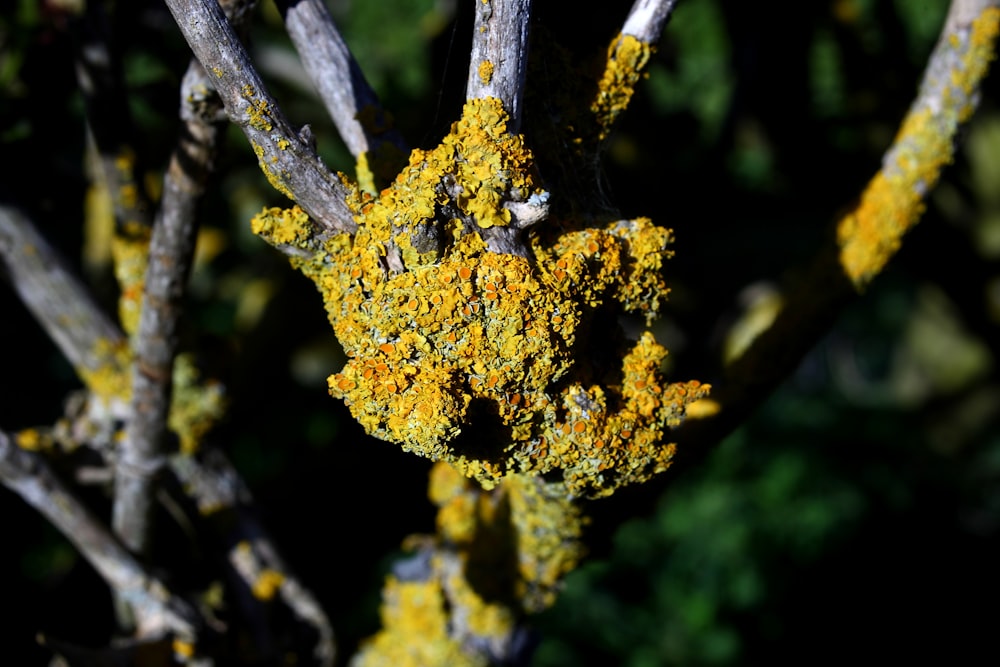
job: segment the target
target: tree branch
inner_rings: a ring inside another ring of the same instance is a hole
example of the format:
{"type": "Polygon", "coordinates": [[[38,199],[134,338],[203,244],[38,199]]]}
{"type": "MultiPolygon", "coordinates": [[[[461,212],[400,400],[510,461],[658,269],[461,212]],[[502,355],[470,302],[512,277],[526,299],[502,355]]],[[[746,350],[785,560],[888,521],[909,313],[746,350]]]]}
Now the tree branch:
{"type": "Polygon", "coordinates": [[[900,247],[903,235],[918,222],[924,208],[924,199],[937,182],[944,167],[952,161],[957,133],[972,115],[979,98],[979,87],[994,56],[1000,25],[1000,3],[995,0],[954,0],[937,46],[931,56],[917,96],[883,160],[882,169],[872,178],[857,204],[836,225],[836,236],[811,264],[809,274],[799,283],[769,329],[762,333],[727,370],[727,381],[716,383],[712,398],[719,408],[703,419],[689,419],[675,434],[679,447],[680,462],[685,466],[697,463],[711,444],[728,435],[794,368],[825,332],[839,312],[877,276],[900,247]]]}
{"type": "MultiPolygon", "coordinates": [[[[156,477],[165,464],[167,428],[172,396],[172,379],[183,297],[194,250],[197,231],[196,209],[215,161],[222,103],[205,71],[197,60],[192,59],[181,84],[180,101],[182,127],[165,175],[163,196],[150,239],[138,330],[133,344],[134,358],[131,375],[131,410],[116,465],[115,486],[112,525],[115,532],[132,552],[145,557],[149,554],[156,477]]],[[[237,25],[242,24],[253,2],[224,2],[227,15],[237,14],[237,25]]]]}
{"type": "Polygon", "coordinates": [[[197,233],[196,208],[217,151],[216,140],[220,129],[214,122],[203,119],[202,114],[212,115],[211,107],[221,107],[216,95],[212,101],[196,96],[210,84],[200,64],[193,60],[184,78],[181,91],[183,128],[165,177],[163,198],[151,237],[138,332],[133,344],[134,354],[131,377],[131,411],[116,466],[115,498],[112,523],[114,531],[134,553],[148,556],[151,536],[150,520],[154,504],[155,478],[164,465],[165,445],[172,392],[172,377],[182,302],[197,233]]]}
{"type": "Polygon", "coordinates": [[[649,44],[654,44],[658,42],[665,26],[673,12],[679,0],[636,0],[631,9],[620,34],[633,36],[641,42],[649,44]]]}
{"type": "Polygon", "coordinates": [[[491,0],[477,3],[466,95],[467,100],[495,97],[500,100],[509,116],[508,130],[512,135],[519,132],[523,103],[528,51],[528,38],[531,4],[531,0],[491,0]]]}
{"type": "Polygon", "coordinates": [[[67,268],[63,260],[24,214],[12,207],[0,205],[0,257],[14,289],[29,310],[84,380],[98,377],[105,369],[115,369],[124,374],[121,354],[126,342],[120,330],[100,308],[82,283],[67,268]]]}
{"type": "Polygon", "coordinates": [[[365,153],[375,152],[384,142],[391,144],[403,152],[407,151],[406,144],[399,132],[392,127],[391,119],[382,108],[376,93],[372,90],[338,30],[323,0],[276,0],[276,4],[284,19],[286,29],[310,79],[318,92],[348,149],[356,159],[365,153]]]}
{"type": "Polygon", "coordinates": [[[163,583],[148,573],[121,544],[117,541],[52,472],[42,458],[17,446],[6,432],[0,431],[0,481],[42,514],[72,542],[120,597],[129,603],[139,619],[141,634],[149,636],[171,631],[179,634],[189,641],[193,641],[202,623],[195,611],[184,601],[171,594],[163,583]]]}
{"type": "Polygon", "coordinates": [[[262,171],[275,188],[299,204],[326,233],[353,232],[355,228],[353,217],[345,202],[347,190],[337,177],[323,164],[310,146],[292,128],[265,87],[238,38],[215,0],[165,0],[171,13],[196,56],[209,74],[215,77],[214,82],[231,120],[241,128],[258,157],[262,171]]]}

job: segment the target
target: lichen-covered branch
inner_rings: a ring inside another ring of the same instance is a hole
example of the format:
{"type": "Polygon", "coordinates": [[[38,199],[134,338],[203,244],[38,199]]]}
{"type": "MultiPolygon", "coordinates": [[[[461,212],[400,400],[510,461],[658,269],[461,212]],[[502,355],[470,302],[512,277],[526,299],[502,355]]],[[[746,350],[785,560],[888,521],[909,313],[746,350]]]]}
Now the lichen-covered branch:
{"type": "MultiPolygon", "coordinates": [[[[811,264],[808,276],[797,285],[773,323],[727,368],[727,379],[712,396],[719,407],[704,419],[690,420],[676,434],[684,452],[700,452],[735,428],[796,366],[804,355],[827,330],[841,308],[866,288],[898,250],[905,233],[917,223],[924,209],[924,199],[939,179],[942,169],[952,161],[957,133],[972,114],[979,98],[979,87],[995,54],[1000,27],[1000,4],[994,0],[954,0],[941,35],[930,58],[918,94],[883,160],[882,167],[869,183],[858,202],[836,225],[836,238],[811,264]]],[[[684,465],[694,463],[697,457],[691,457],[684,465]]]]}
{"type": "Polygon", "coordinates": [[[882,168],[869,183],[856,207],[838,223],[837,238],[844,273],[858,290],[862,290],[882,269],[899,248],[903,236],[919,219],[924,209],[923,200],[939,179],[942,169],[953,161],[955,141],[959,128],[970,118],[979,101],[979,85],[994,58],[998,31],[998,3],[979,0],[954,0],[938,43],[928,63],[918,95],[902,124],[892,145],[883,158],[882,168]]]}
{"type": "Polygon", "coordinates": [[[658,42],[664,28],[675,8],[679,0],[636,0],[631,8],[620,34],[631,36],[641,42],[648,44],[654,44],[658,42]]]}
{"type": "Polygon", "coordinates": [[[371,88],[339,32],[323,0],[277,0],[276,5],[284,18],[286,29],[309,77],[317,91],[348,149],[358,162],[358,180],[364,190],[374,193],[392,179],[404,163],[408,149],[400,133],[394,128],[391,115],[383,109],[376,94],[371,88]]]}
{"type": "Polygon", "coordinates": [[[113,206],[115,221],[112,247],[115,275],[119,285],[119,318],[127,334],[133,334],[138,324],[143,275],[145,270],[145,249],[152,223],[152,208],[142,183],[142,175],[134,145],[133,128],[127,99],[125,95],[121,61],[114,47],[114,43],[104,3],[87,3],[81,19],[77,23],[79,44],[76,61],[77,81],[84,98],[89,134],[99,167],[96,175],[97,187],[105,188],[113,206]]]}
{"type": "MultiPolygon", "coordinates": [[[[336,645],[329,619],[310,590],[306,588],[285,563],[271,537],[257,515],[250,492],[240,475],[222,453],[214,448],[201,454],[170,457],[170,467],[186,492],[195,502],[200,513],[216,531],[220,546],[228,550],[227,561],[250,593],[244,601],[244,607],[256,607],[280,598],[298,619],[315,630],[316,638],[313,655],[319,665],[332,665],[336,654],[336,645]]],[[[253,609],[247,609],[248,617],[261,616],[253,609]]]]}
{"type": "Polygon", "coordinates": [[[511,475],[491,491],[485,491],[446,463],[437,463],[431,471],[429,497],[438,508],[436,536],[411,536],[405,543],[415,554],[397,564],[385,583],[381,613],[384,628],[364,644],[352,663],[355,667],[373,667],[406,664],[433,666],[525,664],[532,647],[524,616],[544,610],[554,602],[558,586],[565,574],[574,569],[583,556],[582,533],[585,517],[561,483],[548,483],[533,475],[511,475]]]}
{"type": "Polygon", "coordinates": [[[123,376],[127,354],[127,344],[120,330],[99,307],[88,290],[68,268],[52,247],[22,212],[9,206],[0,206],[0,257],[13,289],[84,380],[100,384],[109,368],[123,376]]]}
{"type": "Polygon", "coordinates": [[[345,202],[347,190],[336,175],[323,164],[307,141],[303,140],[283,115],[250,61],[247,53],[215,0],[165,0],[189,45],[206,70],[211,75],[230,118],[245,134],[258,158],[260,166],[271,185],[297,203],[311,215],[312,233],[322,236],[355,230],[352,215],[345,202]]]}
{"type": "Polygon", "coordinates": [[[466,92],[466,100],[498,98],[509,117],[509,131],[513,134],[518,134],[521,120],[527,64],[531,0],[491,0],[475,2],[476,12],[466,92]]]}
{"type": "Polygon", "coordinates": [[[299,247],[291,263],[314,281],[322,294],[332,326],[349,358],[343,369],[329,378],[330,393],[344,400],[369,433],[434,460],[446,460],[489,487],[512,473],[560,473],[572,494],[602,496],[625,484],[642,481],[668,467],[674,449],[662,440],[683,418],[685,407],[708,392],[699,382],[667,384],[658,368],[667,351],[648,334],[621,347],[621,362],[595,373],[579,357],[578,338],[585,338],[599,307],[652,314],[668,293],[662,272],[673,236],[645,219],[620,220],[595,228],[564,220],[560,232],[532,237],[529,257],[491,248],[486,232],[494,227],[511,228],[520,222],[504,201],[513,195],[525,202],[543,198],[523,138],[506,132],[507,115],[495,98],[466,102],[464,115],[436,150],[413,152],[409,165],[377,199],[359,191],[350,201],[359,223],[355,238],[335,237],[319,247],[309,236],[302,210],[267,209],[252,220],[253,230],[273,243],[299,247]],[[463,443],[457,439],[475,413],[474,405],[489,405],[497,420],[489,437],[463,443]],[[398,243],[400,270],[393,271],[388,248],[398,243]]]}
{"type": "Polygon", "coordinates": [[[171,594],[163,583],[147,572],[135,559],[104,527],[51,471],[42,458],[17,446],[9,435],[0,430],[0,480],[42,514],[71,541],[119,596],[128,602],[137,615],[141,635],[156,635],[168,632],[176,633],[189,642],[195,639],[201,625],[198,615],[186,602],[171,594]]]}

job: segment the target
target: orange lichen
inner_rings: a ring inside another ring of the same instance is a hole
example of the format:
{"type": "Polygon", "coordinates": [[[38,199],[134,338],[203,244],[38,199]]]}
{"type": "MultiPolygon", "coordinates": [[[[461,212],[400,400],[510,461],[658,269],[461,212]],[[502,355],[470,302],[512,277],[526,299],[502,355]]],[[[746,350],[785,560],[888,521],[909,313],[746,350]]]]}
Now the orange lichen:
{"type": "Polygon", "coordinates": [[[647,333],[626,357],[620,372],[625,381],[610,379],[604,387],[582,381],[587,365],[577,365],[579,338],[597,308],[616,303],[622,310],[654,316],[668,293],[662,273],[672,234],[643,218],[576,230],[566,222],[562,233],[525,237],[526,250],[534,259],[489,250],[489,234],[515,223],[509,203],[543,199],[523,137],[507,134],[507,115],[496,98],[471,100],[440,146],[430,151],[416,150],[393,184],[374,197],[357,189],[348,202],[356,214],[357,233],[318,240],[309,236],[305,215],[300,209],[267,209],[253,219],[253,230],[273,244],[297,247],[292,263],[315,282],[323,297],[331,324],[347,355],[346,365],[329,379],[330,394],[345,401],[355,418],[373,435],[434,460],[443,460],[489,487],[512,474],[561,471],[569,493],[599,496],[663,470],[673,451],[661,442],[668,428],[680,422],[685,405],[706,394],[707,386],[666,384],[658,368],[665,351],[647,333]],[[473,408],[494,414],[504,441],[489,447],[468,447],[456,442],[473,408]],[[644,392],[628,383],[631,373],[641,373],[644,392]],[[633,433],[626,446],[616,434],[624,428],[633,433]]]}
{"type": "Polygon", "coordinates": [[[975,91],[995,55],[994,47],[1000,26],[1000,9],[988,8],[966,29],[961,29],[940,45],[932,58],[920,97],[905,119],[883,163],[883,167],[869,183],[857,206],[839,222],[837,232],[841,264],[846,275],[859,290],[880,272],[899,248],[903,235],[918,221],[924,210],[923,197],[936,183],[944,166],[953,160],[952,140],[960,123],[966,121],[974,107],[975,91]]]}

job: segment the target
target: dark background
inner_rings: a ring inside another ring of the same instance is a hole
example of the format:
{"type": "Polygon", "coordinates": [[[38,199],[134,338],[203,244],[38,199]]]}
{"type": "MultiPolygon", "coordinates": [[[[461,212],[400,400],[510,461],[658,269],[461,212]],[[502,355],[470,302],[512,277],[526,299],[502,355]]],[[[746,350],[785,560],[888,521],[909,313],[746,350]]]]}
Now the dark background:
{"type": "MultiPolygon", "coordinates": [[[[987,80],[982,108],[961,138],[959,154],[898,257],[750,421],[711,451],[703,465],[673,476],[654,514],[623,511],[593,526],[593,559],[571,575],[556,607],[540,616],[536,665],[709,665],[931,659],[967,664],[995,659],[1000,535],[1000,392],[996,363],[1000,301],[1000,119],[997,75],[987,80]]],[[[741,292],[776,293],[809,261],[830,227],[874,174],[911,99],[948,5],[944,0],[839,0],[835,2],[683,0],[669,26],[637,95],[609,145],[603,168],[603,194],[627,216],[645,215],[676,231],[676,256],[668,265],[673,297],[655,331],[670,349],[675,379],[717,380],[725,329],[740,313],[741,292]]],[[[331,614],[343,654],[376,629],[380,580],[405,535],[433,530],[433,509],[424,499],[428,463],[366,436],[325,390],[325,376],[339,368],[342,356],[311,284],[249,231],[248,219],[263,206],[283,203],[262,177],[241,135],[233,130],[202,217],[201,259],[192,278],[185,345],[228,388],[231,404],[226,422],[212,434],[245,475],[286,558],[331,614]]],[[[0,16],[0,139],[6,164],[0,194],[25,208],[113,311],[116,298],[100,236],[108,216],[88,200],[82,104],[73,75],[73,28],[56,4],[21,0],[0,16]]],[[[331,4],[345,38],[411,144],[432,147],[460,114],[471,20],[468,2],[397,0],[331,4]]],[[[36,632],[87,645],[107,642],[112,619],[108,591],[62,537],[13,494],[2,491],[5,652],[17,664],[42,664],[46,654],[33,646],[36,632]]],[[[122,55],[139,142],[154,192],[176,130],[177,88],[189,55],[162,4],[123,3],[122,55]]],[[[6,287],[0,289],[2,376],[0,427],[10,431],[55,421],[67,392],[79,386],[74,373],[6,287]]],[[[349,174],[353,166],[313,93],[289,64],[294,56],[268,3],[255,24],[253,47],[262,71],[294,124],[311,123],[326,163],[349,174]]],[[[535,17],[583,61],[603,51],[625,16],[627,3],[539,2],[535,17]]],[[[159,538],[161,552],[184,548],[168,527],[159,538]]]]}

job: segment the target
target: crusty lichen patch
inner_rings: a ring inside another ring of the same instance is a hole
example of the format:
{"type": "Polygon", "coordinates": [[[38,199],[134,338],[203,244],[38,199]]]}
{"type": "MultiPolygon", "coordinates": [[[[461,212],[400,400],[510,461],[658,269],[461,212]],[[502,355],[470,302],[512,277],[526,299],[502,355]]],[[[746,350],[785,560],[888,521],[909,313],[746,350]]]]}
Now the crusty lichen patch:
{"type": "Polygon", "coordinates": [[[643,218],[581,229],[563,220],[563,233],[525,237],[526,256],[490,251],[485,238],[498,229],[514,232],[519,223],[511,205],[544,197],[523,137],[507,134],[507,116],[498,100],[487,98],[467,102],[462,118],[435,150],[415,150],[394,183],[375,197],[357,190],[348,203],[356,213],[357,233],[320,240],[308,236],[308,218],[300,209],[267,209],[253,219],[253,230],[273,244],[298,248],[293,263],[314,281],[322,294],[331,324],[349,359],[343,369],[329,378],[330,394],[343,400],[368,432],[433,460],[443,460],[489,487],[511,474],[561,471],[569,494],[605,495],[624,484],[643,480],[667,467],[673,449],[662,443],[667,430],[681,421],[686,406],[708,390],[696,382],[670,386],[658,370],[666,351],[647,334],[628,351],[609,384],[599,385],[578,357],[580,338],[597,308],[614,304],[626,311],[654,315],[668,293],[661,270],[670,253],[671,233],[643,218]],[[492,450],[474,452],[455,444],[472,411],[494,415],[505,442],[492,450]]]}

